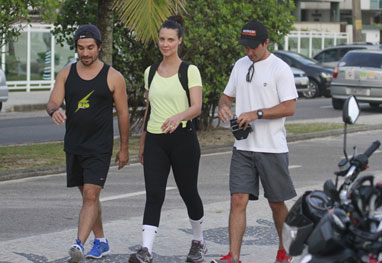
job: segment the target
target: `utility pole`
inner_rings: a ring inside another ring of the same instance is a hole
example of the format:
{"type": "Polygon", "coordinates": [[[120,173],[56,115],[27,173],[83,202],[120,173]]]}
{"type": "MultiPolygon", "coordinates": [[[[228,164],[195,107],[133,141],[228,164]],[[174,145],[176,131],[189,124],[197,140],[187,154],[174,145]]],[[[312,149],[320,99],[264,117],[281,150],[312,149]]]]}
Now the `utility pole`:
{"type": "Polygon", "coordinates": [[[361,7],[360,0],[352,0],[352,12],[353,32],[353,42],[361,42],[362,40],[362,36],[361,32],[362,28],[362,24],[361,7]]]}

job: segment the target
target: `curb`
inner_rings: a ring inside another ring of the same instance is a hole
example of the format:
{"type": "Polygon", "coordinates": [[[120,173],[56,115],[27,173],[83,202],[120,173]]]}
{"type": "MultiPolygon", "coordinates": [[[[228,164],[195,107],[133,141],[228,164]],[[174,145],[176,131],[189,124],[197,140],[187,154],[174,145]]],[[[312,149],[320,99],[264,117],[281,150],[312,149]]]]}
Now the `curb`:
{"type": "MultiPolygon", "coordinates": [[[[0,172],[0,181],[4,181],[11,180],[20,179],[38,176],[55,174],[64,173],[66,172],[66,165],[55,165],[57,166],[37,167],[39,168],[26,169],[4,172],[0,172]]],[[[313,139],[314,138],[320,138],[332,136],[343,135],[343,129],[332,130],[326,131],[309,133],[305,134],[293,135],[287,136],[287,141],[290,142],[313,139]]],[[[227,152],[232,150],[232,144],[226,145],[220,145],[204,147],[201,148],[201,153],[202,155],[220,152],[227,152]]],[[[378,130],[382,130],[382,124],[377,125],[372,125],[357,127],[347,127],[347,133],[352,133],[365,131],[378,130]]],[[[129,164],[135,164],[140,162],[137,156],[132,156],[129,161],[129,164]]],[[[111,167],[117,166],[112,159],[111,167]]]]}
{"type": "Polygon", "coordinates": [[[45,110],[47,104],[45,103],[41,104],[30,104],[16,105],[9,107],[11,108],[6,109],[6,112],[27,112],[36,111],[45,110]]]}

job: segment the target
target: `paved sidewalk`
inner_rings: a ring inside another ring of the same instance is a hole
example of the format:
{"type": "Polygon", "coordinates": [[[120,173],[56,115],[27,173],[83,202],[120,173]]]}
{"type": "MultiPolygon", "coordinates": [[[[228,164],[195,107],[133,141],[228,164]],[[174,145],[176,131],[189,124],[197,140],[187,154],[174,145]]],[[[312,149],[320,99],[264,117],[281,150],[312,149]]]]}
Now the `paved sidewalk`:
{"type": "Polygon", "coordinates": [[[49,99],[50,91],[33,91],[29,92],[9,92],[9,96],[8,101],[3,104],[3,112],[24,112],[44,110],[49,99]]]}
{"type": "MultiPolygon", "coordinates": [[[[57,263],[66,262],[67,256],[67,251],[72,244],[78,230],[74,228],[63,231],[18,239],[0,243],[0,263],[57,263]]],[[[242,248],[241,259],[243,263],[274,263],[278,246],[278,238],[274,226],[270,209],[265,199],[261,197],[259,201],[249,203],[247,215],[247,227],[242,248]]],[[[161,223],[154,245],[154,263],[177,263],[184,262],[191,244],[192,234],[187,215],[186,210],[183,208],[162,212],[161,223]]],[[[105,233],[110,242],[112,254],[101,260],[87,260],[84,262],[108,262],[117,263],[128,262],[128,258],[141,244],[141,230],[142,216],[122,220],[118,220],[104,224],[105,233]]],[[[204,262],[209,262],[223,254],[227,254],[229,246],[228,234],[229,196],[227,196],[227,200],[204,206],[206,217],[204,230],[208,251],[204,262]]],[[[312,186],[303,188],[297,189],[298,196],[307,190],[313,190],[312,186]]],[[[287,202],[289,208],[298,198],[297,197],[287,202]]],[[[90,248],[89,241],[84,248],[87,252],[90,248]]],[[[321,185],[316,187],[321,188],[321,185]]]]}

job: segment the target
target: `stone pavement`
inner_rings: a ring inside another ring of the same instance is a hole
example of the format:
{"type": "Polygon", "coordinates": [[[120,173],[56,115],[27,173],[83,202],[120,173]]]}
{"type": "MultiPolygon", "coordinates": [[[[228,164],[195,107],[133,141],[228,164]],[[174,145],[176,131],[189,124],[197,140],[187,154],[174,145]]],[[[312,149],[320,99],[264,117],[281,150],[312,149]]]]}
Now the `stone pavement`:
{"type": "MultiPolygon", "coordinates": [[[[67,261],[67,251],[72,244],[78,230],[74,228],[58,232],[39,235],[4,242],[0,242],[0,263],[62,263],[67,261]]],[[[271,212],[265,199],[261,197],[259,201],[248,204],[247,221],[247,227],[242,248],[241,259],[243,263],[274,263],[278,244],[277,234],[273,224],[271,212]]],[[[176,263],[185,262],[186,256],[190,247],[192,235],[190,226],[185,208],[161,212],[161,224],[154,245],[154,263],[176,263]]],[[[117,263],[128,262],[128,258],[141,244],[141,228],[142,216],[123,220],[117,220],[104,224],[105,233],[111,245],[112,253],[103,259],[95,260],[87,260],[83,262],[110,262],[117,263]]],[[[213,259],[228,253],[228,218],[230,203],[227,195],[227,200],[205,206],[206,219],[205,224],[205,238],[209,249],[204,262],[209,262],[213,259]]],[[[320,189],[321,185],[314,187],[296,189],[298,196],[307,190],[320,189]]],[[[289,208],[297,199],[297,197],[287,202],[289,208]]],[[[84,248],[87,252],[90,248],[89,241],[84,248]]]]}

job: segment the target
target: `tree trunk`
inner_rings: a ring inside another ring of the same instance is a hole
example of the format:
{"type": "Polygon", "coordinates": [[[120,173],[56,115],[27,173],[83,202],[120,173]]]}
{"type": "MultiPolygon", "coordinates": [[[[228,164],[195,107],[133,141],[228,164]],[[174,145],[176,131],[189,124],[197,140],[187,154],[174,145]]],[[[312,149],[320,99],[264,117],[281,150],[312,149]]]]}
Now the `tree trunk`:
{"type": "Polygon", "coordinates": [[[112,8],[114,0],[99,0],[98,9],[98,20],[97,25],[101,32],[102,38],[102,50],[100,54],[100,59],[107,64],[112,65],[112,59],[113,37],[113,10],[112,8]]]}

